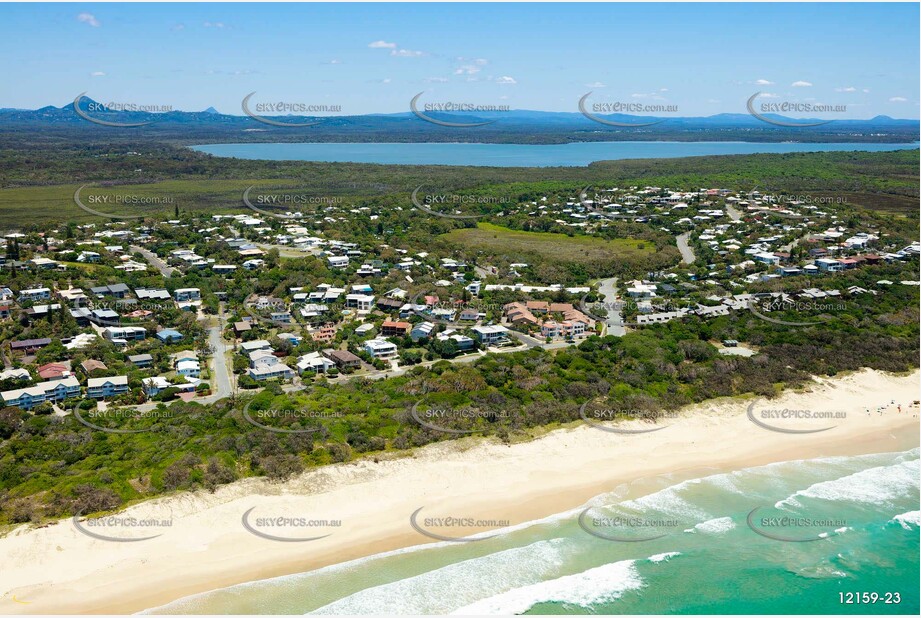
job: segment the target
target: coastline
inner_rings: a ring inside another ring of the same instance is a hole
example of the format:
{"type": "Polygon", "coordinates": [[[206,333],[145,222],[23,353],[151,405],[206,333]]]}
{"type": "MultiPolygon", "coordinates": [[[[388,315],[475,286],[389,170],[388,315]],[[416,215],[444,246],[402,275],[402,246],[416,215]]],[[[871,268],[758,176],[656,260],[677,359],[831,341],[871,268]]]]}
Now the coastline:
{"type": "Polygon", "coordinates": [[[918,446],[918,407],[906,409],[906,404],[921,398],[918,370],[905,377],[864,370],[841,377],[816,379],[807,389],[785,392],[776,399],[716,400],[688,407],[662,431],[633,435],[614,434],[584,425],[555,430],[528,442],[506,446],[494,440],[468,438],[429,445],[401,458],[363,459],[354,462],[310,470],[290,481],[276,484],[251,478],[220,488],[214,493],[177,494],[134,505],[124,512],[138,518],[170,509],[174,525],[161,537],[138,543],[116,543],[94,540],[78,533],[69,519],[35,530],[23,525],[0,539],[0,601],[3,613],[130,613],[158,606],[188,595],[240,583],[300,572],[400,548],[432,542],[409,525],[409,515],[422,506],[434,514],[509,520],[512,526],[572,509],[620,485],[666,474],[692,477],[788,460],[904,450],[918,446]],[[278,543],[248,533],[241,524],[241,515],[253,506],[268,512],[342,519],[343,527],[327,538],[308,543],[278,543]],[[750,421],[745,413],[752,402],[761,407],[847,411],[847,417],[825,432],[794,435],[764,430],[750,421]],[[876,408],[893,400],[904,405],[901,415],[892,408],[879,415],[876,408]]]}

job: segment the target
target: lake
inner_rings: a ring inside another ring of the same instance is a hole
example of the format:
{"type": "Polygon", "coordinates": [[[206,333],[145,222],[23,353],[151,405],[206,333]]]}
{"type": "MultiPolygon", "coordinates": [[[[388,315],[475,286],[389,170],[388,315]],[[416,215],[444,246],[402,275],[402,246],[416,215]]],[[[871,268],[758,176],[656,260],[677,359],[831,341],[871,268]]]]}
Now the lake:
{"type": "Polygon", "coordinates": [[[492,144],[480,143],[259,143],[199,145],[191,148],[214,156],[248,159],[393,164],[519,167],[584,166],[596,161],[643,158],[673,158],[690,156],[831,151],[887,151],[918,148],[918,144],[865,143],[861,144],[833,143],[676,142],[580,142],[554,145],[492,144]]]}

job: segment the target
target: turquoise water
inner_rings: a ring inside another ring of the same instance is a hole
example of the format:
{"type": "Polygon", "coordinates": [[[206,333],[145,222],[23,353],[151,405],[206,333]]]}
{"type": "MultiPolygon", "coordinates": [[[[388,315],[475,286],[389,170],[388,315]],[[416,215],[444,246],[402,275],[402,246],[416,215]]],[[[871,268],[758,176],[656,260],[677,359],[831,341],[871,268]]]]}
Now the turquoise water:
{"type": "Polygon", "coordinates": [[[709,155],[835,151],[886,151],[918,148],[918,144],[772,143],[726,142],[580,142],[556,145],[491,144],[469,143],[268,143],[220,144],[193,146],[196,150],[218,156],[250,159],[428,165],[457,165],[515,167],[583,166],[596,161],[641,158],[668,158],[709,155]]]}
{"type": "Polygon", "coordinates": [[[786,462],[681,480],[664,477],[622,487],[591,500],[592,510],[583,522],[592,531],[621,540],[605,540],[588,533],[578,522],[579,509],[508,529],[500,536],[473,543],[439,543],[405,549],[304,573],[245,584],[190,597],[151,611],[157,613],[396,614],[673,614],[833,614],[848,613],[919,614],[919,449],[904,452],[786,462]],[[841,592],[900,593],[900,604],[841,605],[841,592]],[[814,525],[765,525],[776,515],[811,519],[814,525]],[[748,514],[760,507],[751,525],[776,537],[809,541],[789,543],[757,534],[748,524],[748,514]],[[630,526],[595,527],[616,517],[632,517],[630,526]]]}

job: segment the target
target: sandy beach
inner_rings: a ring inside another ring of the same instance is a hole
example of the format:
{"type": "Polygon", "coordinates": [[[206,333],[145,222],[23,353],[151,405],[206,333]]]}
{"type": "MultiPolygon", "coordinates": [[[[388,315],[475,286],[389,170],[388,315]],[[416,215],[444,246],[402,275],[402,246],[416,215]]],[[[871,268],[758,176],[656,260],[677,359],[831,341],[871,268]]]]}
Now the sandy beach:
{"type": "MultiPolygon", "coordinates": [[[[919,446],[919,408],[910,404],[920,399],[919,372],[900,377],[867,370],[845,376],[816,380],[808,387],[773,399],[717,400],[687,408],[678,418],[663,419],[661,431],[629,435],[608,432],[583,424],[554,431],[532,441],[508,446],[492,440],[470,438],[431,445],[406,456],[363,460],[309,471],[283,484],[248,478],[210,493],[178,494],[138,504],[119,514],[140,518],[169,516],[173,524],[158,537],[134,543],[97,540],[79,532],[69,519],[41,528],[21,526],[0,539],[0,612],[10,614],[133,613],[185,596],[234,584],[303,571],[403,547],[435,542],[410,526],[410,515],[421,507],[427,515],[507,520],[512,526],[572,509],[619,485],[665,474],[701,475],[788,460],[904,450],[919,446]],[[342,520],[341,527],[307,532],[330,536],[311,542],[277,542],[247,531],[240,518],[253,507],[258,515],[342,520]],[[805,410],[837,413],[822,420],[792,420],[761,413],[767,410],[805,410]],[[767,429],[749,419],[750,408],[758,420],[783,429],[832,429],[813,433],[786,433],[767,429]]],[[[474,527],[462,530],[437,529],[440,534],[462,536],[481,530],[474,527]]],[[[634,423],[617,427],[650,428],[648,424],[634,423]]]]}

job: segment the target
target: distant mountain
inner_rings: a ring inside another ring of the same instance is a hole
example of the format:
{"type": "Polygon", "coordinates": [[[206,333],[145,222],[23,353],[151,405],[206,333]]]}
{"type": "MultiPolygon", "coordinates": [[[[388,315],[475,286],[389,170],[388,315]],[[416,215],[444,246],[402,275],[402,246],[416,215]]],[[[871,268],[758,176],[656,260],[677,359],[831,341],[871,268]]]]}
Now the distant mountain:
{"type": "MultiPolygon", "coordinates": [[[[324,141],[448,141],[486,139],[519,143],[561,143],[590,140],[658,140],[675,139],[687,141],[728,140],[757,141],[875,141],[916,142],[921,128],[918,120],[879,116],[869,119],[838,120],[815,127],[785,127],[766,122],[746,113],[723,113],[702,117],[641,116],[626,114],[595,114],[595,118],[628,126],[613,126],[592,120],[579,112],[555,112],[524,110],[460,113],[425,112],[426,118],[449,123],[490,123],[484,126],[463,128],[440,126],[436,123],[426,122],[411,111],[351,116],[268,116],[274,121],[291,124],[304,123],[311,126],[287,127],[264,123],[245,115],[222,114],[212,106],[200,112],[173,111],[160,113],[110,110],[86,96],[79,99],[80,114],[76,113],[73,100],[60,107],[48,106],[34,110],[0,108],[0,132],[55,128],[68,131],[94,130],[102,138],[101,127],[86,118],[102,121],[108,131],[120,131],[118,124],[133,125],[122,129],[136,131],[142,126],[145,134],[200,141],[242,139],[268,141],[301,141],[314,138],[324,141]]],[[[764,118],[784,123],[805,123],[822,121],[763,114],[764,118]]]]}

